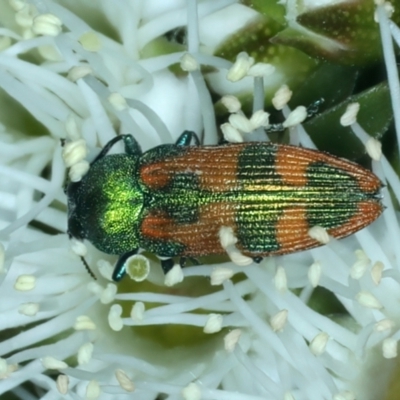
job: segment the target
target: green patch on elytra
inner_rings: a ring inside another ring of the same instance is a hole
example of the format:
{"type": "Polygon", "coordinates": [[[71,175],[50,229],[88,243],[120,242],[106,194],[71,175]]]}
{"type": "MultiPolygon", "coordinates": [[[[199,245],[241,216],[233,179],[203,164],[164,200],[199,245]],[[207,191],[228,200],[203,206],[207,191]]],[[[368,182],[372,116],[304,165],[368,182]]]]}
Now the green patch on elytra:
{"type": "Polygon", "coordinates": [[[281,176],[276,172],[275,165],[277,146],[272,144],[268,146],[264,142],[261,146],[260,143],[250,143],[239,153],[237,164],[238,162],[237,178],[244,191],[252,189],[250,188],[260,182],[264,185],[269,184],[277,184],[281,182],[281,176]]]}
{"type": "Polygon", "coordinates": [[[150,194],[151,198],[151,203],[149,208],[153,208],[163,210],[169,218],[179,225],[196,223],[199,219],[199,207],[203,204],[210,200],[203,192],[200,187],[199,179],[198,175],[192,172],[181,172],[173,175],[167,185],[160,190],[154,191],[150,194]]]}
{"type": "Polygon", "coordinates": [[[236,217],[237,225],[237,236],[243,250],[246,250],[253,253],[261,253],[277,251],[280,249],[280,245],[276,239],[276,227],[281,210],[272,210],[269,204],[263,204],[260,200],[259,204],[245,205],[239,210],[236,217]]]}
{"type": "Polygon", "coordinates": [[[357,211],[357,207],[355,203],[347,204],[348,205],[340,204],[341,205],[336,204],[332,207],[327,207],[323,205],[317,204],[311,204],[307,207],[306,216],[309,227],[320,226],[329,229],[341,226],[347,222],[355,215],[357,211]]]}
{"type": "Polygon", "coordinates": [[[177,209],[173,210],[173,213],[169,215],[173,218],[175,223],[179,225],[192,224],[193,224],[199,221],[199,211],[198,207],[188,207],[182,206],[184,207],[178,207],[177,209]]]}
{"type": "Polygon", "coordinates": [[[239,180],[242,191],[238,194],[238,198],[241,204],[237,212],[236,218],[237,228],[237,237],[243,249],[255,253],[270,252],[279,250],[280,246],[276,239],[276,227],[278,219],[282,212],[277,202],[285,193],[269,190],[271,186],[279,187],[282,181],[280,176],[276,171],[275,167],[276,153],[276,145],[269,146],[256,144],[248,144],[238,156],[238,166],[237,179],[239,180]]]}
{"type": "Polygon", "coordinates": [[[306,216],[309,226],[321,226],[327,229],[337,227],[344,224],[357,213],[357,207],[358,203],[367,197],[360,189],[357,181],[346,172],[340,169],[323,162],[314,162],[309,165],[306,172],[307,182],[304,199],[307,204],[306,210],[306,216]]]}
{"type": "Polygon", "coordinates": [[[196,173],[188,171],[186,172],[179,172],[174,175],[173,179],[171,179],[171,186],[172,188],[189,190],[193,190],[200,191],[199,177],[196,173]]]}

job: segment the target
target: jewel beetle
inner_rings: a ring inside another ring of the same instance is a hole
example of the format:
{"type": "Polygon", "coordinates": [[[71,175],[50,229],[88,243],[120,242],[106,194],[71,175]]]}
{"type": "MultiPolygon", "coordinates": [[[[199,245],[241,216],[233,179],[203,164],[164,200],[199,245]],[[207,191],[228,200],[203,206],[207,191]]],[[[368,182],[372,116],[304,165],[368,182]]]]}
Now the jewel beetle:
{"type": "Polygon", "coordinates": [[[383,211],[380,194],[381,182],[372,172],[350,161],[319,151],[269,142],[252,142],[211,146],[201,146],[194,132],[185,131],[174,144],[164,144],[143,152],[131,134],[117,136],[108,143],[90,165],[89,172],[78,182],[72,182],[67,185],[68,207],[68,234],[79,240],[88,240],[101,251],[119,256],[113,275],[115,282],[125,275],[125,261],[142,248],[159,256],[165,273],[173,266],[172,257],[187,258],[224,253],[219,236],[220,227],[230,227],[237,241],[236,246],[241,253],[258,261],[265,256],[286,254],[315,247],[322,244],[308,235],[310,227],[321,226],[333,237],[341,238],[354,233],[374,221],[383,211]],[[122,139],[125,147],[124,154],[108,154],[111,148],[122,139]]]}

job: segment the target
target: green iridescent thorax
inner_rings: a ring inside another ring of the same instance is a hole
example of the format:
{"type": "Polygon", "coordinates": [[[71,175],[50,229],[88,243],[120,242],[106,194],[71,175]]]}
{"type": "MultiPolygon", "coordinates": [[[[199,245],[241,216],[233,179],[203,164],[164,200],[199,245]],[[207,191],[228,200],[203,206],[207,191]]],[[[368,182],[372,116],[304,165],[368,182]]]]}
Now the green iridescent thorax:
{"type": "Polygon", "coordinates": [[[121,254],[138,246],[138,223],[143,206],[143,195],[137,181],[137,158],[124,154],[106,156],[93,164],[81,184],[85,186],[80,191],[85,198],[81,198],[82,217],[82,224],[87,234],[85,238],[91,242],[99,249],[109,254],[121,254]]]}

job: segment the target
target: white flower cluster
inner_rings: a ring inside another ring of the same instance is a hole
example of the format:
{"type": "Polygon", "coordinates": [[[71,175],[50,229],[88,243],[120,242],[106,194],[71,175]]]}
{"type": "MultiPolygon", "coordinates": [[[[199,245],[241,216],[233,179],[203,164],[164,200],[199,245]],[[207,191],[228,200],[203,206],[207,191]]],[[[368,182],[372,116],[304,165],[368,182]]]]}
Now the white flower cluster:
{"type": "MultiPolygon", "coordinates": [[[[145,1],[105,0],[91,1],[11,0],[0,5],[0,96],[12,105],[13,114],[0,110],[0,345],[0,395],[18,398],[69,399],[137,399],[322,400],[376,400],[387,386],[400,338],[400,228],[387,186],[383,190],[384,215],[370,227],[339,243],[317,227],[309,233],[328,245],[294,255],[264,260],[259,266],[237,252],[233,233],[222,229],[221,240],[234,262],[172,269],[165,279],[158,264],[136,256],[131,272],[133,279],[117,286],[110,282],[114,259],[106,257],[89,245],[87,249],[78,243],[71,252],[67,233],[66,197],[63,191],[65,172],[62,151],[73,182],[82,179],[97,148],[105,145],[117,132],[133,134],[144,150],[162,143],[171,143],[185,129],[202,132],[205,145],[218,143],[213,104],[200,68],[204,65],[215,68],[231,80],[253,79],[256,93],[263,92],[263,80],[275,71],[269,64],[257,64],[243,52],[234,63],[207,54],[199,45],[210,39],[208,22],[225,15],[234,16],[240,25],[254,12],[230,0],[145,1]],[[187,25],[187,50],[143,58],[147,46],[166,33],[187,25]],[[334,293],[348,313],[347,318],[322,315],[307,305],[316,286],[334,293]],[[77,254],[96,266],[97,282],[87,274],[77,254]],[[383,373],[370,379],[369,369],[381,366],[383,373]],[[170,67],[180,65],[183,75],[171,73],[170,67]],[[188,345],[176,346],[189,333],[188,345]],[[60,139],[68,139],[63,151],[60,139]]],[[[231,114],[228,123],[220,128],[228,141],[242,142],[248,134],[258,138],[270,124],[258,96],[254,114],[246,119],[236,96],[228,95],[221,100],[231,114]]],[[[400,180],[380,150],[380,143],[369,138],[356,121],[357,105],[343,119],[365,145],[376,173],[400,201],[400,180]]],[[[398,29],[389,19],[381,3],[375,15],[381,27],[394,108],[400,111],[399,86],[391,35],[400,43],[398,29]]],[[[274,106],[286,116],[285,127],[291,127],[291,142],[313,148],[313,143],[300,124],[307,115],[304,107],[291,111],[287,105],[291,90],[283,86],[274,98],[274,106]]],[[[400,135],[399,113],[394,117],[400,135]]]]}

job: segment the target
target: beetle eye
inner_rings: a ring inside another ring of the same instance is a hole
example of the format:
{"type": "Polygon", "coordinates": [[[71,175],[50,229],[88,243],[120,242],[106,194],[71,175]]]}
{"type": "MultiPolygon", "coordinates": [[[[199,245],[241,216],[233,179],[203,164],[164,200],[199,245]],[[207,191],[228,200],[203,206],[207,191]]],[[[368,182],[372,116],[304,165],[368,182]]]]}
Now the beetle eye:
{"type": "Polygon", "coordinates": [[[79,221],[75,216],[71,216],[68,221],[68,230],[67,232],[70,238],[74,238],[79,240],[83,240],[85,237],[85,233],[79,221]]]}

